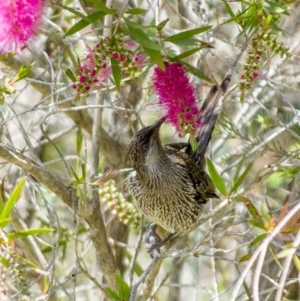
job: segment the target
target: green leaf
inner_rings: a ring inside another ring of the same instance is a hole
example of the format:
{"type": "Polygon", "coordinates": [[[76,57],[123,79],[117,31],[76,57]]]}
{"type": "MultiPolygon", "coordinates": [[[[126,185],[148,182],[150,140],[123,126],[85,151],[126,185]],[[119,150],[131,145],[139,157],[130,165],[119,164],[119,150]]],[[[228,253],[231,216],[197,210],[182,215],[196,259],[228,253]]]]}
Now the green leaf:
{"type": "Polygon", "coordinates": [[[115,14],[117,10],[109,8],[101,1],[103,0],[87,0],[87,2],[91,3],[101,11],[105,12],[107,14],[115,14]]]}
{"type": "Polygon", "coordinates": [[[157,30],[160,31],[162,30],[169,21],[169,18],[167,18],[167,19],[161,22],[157,25],[157,30]]]}
{"type": "Polygon", "coordinates": [[[4,206],[4,204],[2,196],[2,192],[0,192],[0,214],[3,210],[4,206]]]}
{"type": "Polygon", "coordinates": [[[144,36],[144,34],[141,30],[137,29],[135,29],[129,33],[130,37],[141,45],[142,47],[155,50],[166,50],[164,51],[168,50],[164,47],[155,42],[151,41],[147,36],[144,36]]]}
{"type": "Polygon", "coordinates": [[[199,40],[195,38],[192,38],[188,39],[180,40],[172,42],[174,44],[178,46],[191,47],[197,47],[199,44],[199,40]]]}
{"type": "Polygon", "coordinates": [[[6,219],[1,219],[0,222],[0,229],[2,229],[8,225],[10,225],[8,224],[12,221],[11,220],[10,218],[4,218],[6,219]]]}
{"type": "Polygon", "coordinates": [[[81,167],[82,171],[82,176],[84,182],[86,178],[86,164],[84,163],[82,163],[82,169],[81,167]]]}
{"type": "Polygon", "coordinates": [[[244,156],[237,166],[235,174],[233,178],[233,183],[236,183],[240,176],[241,171],[243,166],[244,166],[245,158],[245,156],[244,156]]]}
{"type": "Polygon", "coordinates": [[[171,58],[171,61],[178,61],[191,55],[197,52],[203,48],[201,47],[197,47],[182,53],[181,54],[171,58]]]}
{"type": "Polygon", "coordinates": [[[129,14],[135,15],[139,14],[143,14],[147,12],[147,10],[142,8],[133,8],[128,10],[124,13],[129,14]]]}
{"type": "Polygon", "coordinates": [[[272,217],[270,216],[266,209],[264,204],[261,202],[260,205],[260,210],[265,220],[270,221],[272,217]]]}
{"type": "Polygon", "coordinates": [[[1,213],[0,218],[1,220],[7,218],[13,208],[15,204],[19,199],[21,192],[26,180],[26,177],[23,177],[15,187],[11,194],[10,195],[1,213]]]}
{"type": "Polygon", "coordinates": [[[271,22],[273,18],[273,14],[272,16],[271,14],[266,17],[268,18],[265,18],[263,26],[264,29],[268,29],[267,28],[271,22]]]}
{"type": "Polygon", "coordinates": [[[248,223],[252,225],[261,229],[266,230],[266,228],[264,224],[265,223],[260,222],[262,221],[252,219],[248,219],[248,223]]]}
{"type": "Polygon", "coordinates": [[[65,72],[67,73],[65,74],[69,77],[67,78],[70,78],[72,82],[76,82],[77,80],[73,72],[68,68],[65,72]]]}
{"type": "Polygon", "coordinates": [[[221,176],[220,176],[211,160],[208,158],[206,158],[206,161],[209,173],[212,180],[217,189],[219,190],[222,195],[227,196],[227,192],[226,187],[221,176]]]}
{"type": "Polygon", "coordinates": [[[183,40],[191,38],[195,35],[199,34],[208,30],[213,26],[204,26],[199,28],[189,30],[173,35],[166,38],[165,41],[173,42],[176,41],[183,40]]]}
{"type": "Polygon", "coordinates": [[[300,261],[299,257],[295,254],[293,257],[293,259],[296,269],[297,267],[298,272],[300,272],[300,261]]]}
{"type": "Polygon", "coordinates": [[[119,295],[114,291],[110,288],[106,288],[106,290],[109,296],[114,300],[119,301],[123,301],[119,295]]]}
{"type": "Polygon", "coordinates": [[[222,0],[224,4],[227,11],[231,17],[234,17],[235,16],[233,11],[232,10],[230,6],[227,2],[226,0],[222,0]]]}
{"type": "Polygon", "coordinates": [[[129,300],[130,294],[130,289],[128,284],[121,279],[123,278],[119,275],[118,274],[116,278],[119,290],[119,296],[120,296],[122,300],[129,300]]]}
{"type": "Polygon", "coordinates": [[[6,258],[1,256],[0,259],[0,261],[4,267],[8,268],[9,266],[9,260],[6,258]]]}
{"type": "Polygon", "coordinates": [[[212,80],[204,74],[198,69],[187,63],[182,61],[180,61],[181,64],[186,66],[186,71],[189,72],[199,78],[203,80],[205,80],[209,82],[212,82],[212,80]]]}
{"type": "Polygon", "coordinates": [[[82,131],[80,127],[78,127],[76,138],[76,144],[77,154],[80,154],[82,147],[83,142],[83,138],[82,131]]]}
{"type": "MultiPolygon", "coordinates": [[[[126,24],[131,30],[134,29],[139,29],[143,26],[142,25],[136,22],[132,21],[125,17],[124,16],[124,20],[126,24]]],[[[147,36],[145,33],[144,35],[147,37],[147,36]]]]}
{"type": "Polygon", "coordinates": [[[230,192],[230,194],[231,194],[237,191],[240,186],[241,186],[248,174],[252,167],[253,163],[254,162],[250,163],[242,174],[236,181],[233,186],[230,192]]]}
{"type": "Polygon", "coordinates": [[[26,66],[22,65],[19,69],[17,74],[13,81],[14,82],[16,82],[28,77],[29,74],[31,70],[32,66],[33,65],[26,66]]]}
{"type": "Polygon", "coordinates": [[[72,166],[70,166],[71,168],[72,173],[78,183],[81,183],[81,181],[78,176],[76,172],[75,171],[72,166]]]}
{"type": "Polygon", "coordinates": [[[245,255],[240,258],[239,263],[241,263],[248,260],[252,257],[253,254],[251,253],[249,253],[245,255]]]}
{"type": "Polygon", "coordinates": [[[285,249],[284,249],[277,254],[276,253],[276,258],[279,259],[284,258],[294,253],[295,253],[295,249],[293,248],[287,248],[285,249]]]}
{"type": "Polygon", "coordinates": [[[265,224],[261,216],[256,208],[252,203],[252,201],[248,198],[244,196],[242,196],[242,199],[250,214],[253,218],[253,221],[249,220],[248,221],[249,223],[262,229],[266,230],[265,224]]]}
{"type": "Polygon", "coordinates": [[[143,47],[150,49],[164,51],[168,51],[168,49],[149,39],[148,35],[140,29],[141,27],[141,25],[137,23],[131,21],[126,18],[124,18],[124,20],[126,24],[131,30],[132,31],[128,32],[129,36],[143,47]]]}
{"type": "Polygon", "coordinates": [[[93,24],[97,21],[102,18],[106,15],[104,12],[100,11],[98,11],[87,16],[83,19],[82,19],[71,27],[66,33],[65,36],[69,36],[81,30],[91,24],[93,24]]]}
{"type": "Polygon", "coordinates": [[[121,90],[120,89],[121,81],[122,76],[121,71],[119,64],[119,61],[112,58],[111,57],[111,62],[112,72],[113,76],[117,91],[121,90]]]}
{"type": "Polygon", "coordinates": [[[164,62],[160,51],[151,49],[144,47],[143,48],[146,53],[147,53],[150,58],[151,61],[156,64],[163,70],[165,70],[164,62]]]}
{"type": "Polygon", "coordinates": [[[268,236],[268,233],[263,233],[265,234],[262,234],[258,236],[249,243],[248,247],[251,248],[257,245],[262,241],[268,236]]]}
{"type": "Polygon", "coordinates": [[[14,238],[23,238],[32,235],[38,235],[40,234],[54,232],[54,229],[50,228],[34,228],[36,229],[31,229],[23,230],[16,232],[12,232],[7,234],[7,237],[11,239],[14,238]]]}
{"type": "Polygon", "coordinates": [[[90,17],[86,16],[77,10],[72,8],[73,7],[66,6],[62,4],[57,3],[55,4],[71,12],[78,17],[84,19],[86,22],[91,23],[93,22],[88,18],[90,17]]]}

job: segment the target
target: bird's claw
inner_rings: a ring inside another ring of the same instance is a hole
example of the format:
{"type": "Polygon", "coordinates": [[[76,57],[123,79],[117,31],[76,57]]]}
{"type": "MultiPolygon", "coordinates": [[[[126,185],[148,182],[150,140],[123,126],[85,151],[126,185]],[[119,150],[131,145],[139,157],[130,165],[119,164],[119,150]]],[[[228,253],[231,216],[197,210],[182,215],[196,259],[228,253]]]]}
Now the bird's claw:
{"type": "Polygon", "coordinates": [[[160,248],[162,248],[165,244],[167,242],[173,237],[173,234],[171,234],[164,239],[161,239],[159,235],[156,232],[157,225],[156,224],[151,224],[150,229],[151,230],[147,233],[146,242],[146,243],[150,245],[150,246],[147,252],[151,254],[152,255],[160,254],[160,248]]]}

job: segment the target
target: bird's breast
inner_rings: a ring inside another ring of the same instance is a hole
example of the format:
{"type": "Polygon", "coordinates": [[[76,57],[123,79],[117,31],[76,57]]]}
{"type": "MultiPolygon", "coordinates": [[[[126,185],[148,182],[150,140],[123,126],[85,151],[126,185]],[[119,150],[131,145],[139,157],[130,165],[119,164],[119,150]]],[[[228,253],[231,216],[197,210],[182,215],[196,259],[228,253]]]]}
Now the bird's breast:
{"type": "Polygon", "coordinates": [[[141,177],[136,173],[131,174],[128,183],[128,187],[135,198],[142,213],[152,221],[158,224],[170,233],[172,233],[186,229],[194,223],[195,223],[201,214],[203,205],[198,203],[194,198],[196,192],[194,187],[188,176],[181,170],[173,170],[169,168],[164,174],[160,168],[160,173],[148,174],[146,178],[141,177]]]}

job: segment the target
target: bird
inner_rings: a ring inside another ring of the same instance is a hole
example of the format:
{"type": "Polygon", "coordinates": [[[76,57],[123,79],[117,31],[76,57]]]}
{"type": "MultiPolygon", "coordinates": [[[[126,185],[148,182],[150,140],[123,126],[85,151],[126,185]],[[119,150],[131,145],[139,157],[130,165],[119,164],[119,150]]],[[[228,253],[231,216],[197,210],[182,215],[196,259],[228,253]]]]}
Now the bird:
{"type": "Polygon", "coordinates": [[[197,148],[194,150],[189,142],[183,143],[163,145],[159,135],[161,126],[166,122],[166,116],[162,117],[152,124],[141,129],[132,138],[128,147],[128,158],[133,170],[126,180],[126,187],[136,200],[140,211],[151,221],[165,230],[168,234],[174,234],[188,229],[198,221],[202,214],[206,204],[210,198],[219,198],[214,185],[211,179],[205,170],[206,165],[205,154],[212,135],[213,130],[220,111],[220,99],[227,89],[230,79],[230,75],[227,75],[220,86],[214,85],[211,89],[200,110],[200,117],[202,122],[196,136],[197,148]]]}

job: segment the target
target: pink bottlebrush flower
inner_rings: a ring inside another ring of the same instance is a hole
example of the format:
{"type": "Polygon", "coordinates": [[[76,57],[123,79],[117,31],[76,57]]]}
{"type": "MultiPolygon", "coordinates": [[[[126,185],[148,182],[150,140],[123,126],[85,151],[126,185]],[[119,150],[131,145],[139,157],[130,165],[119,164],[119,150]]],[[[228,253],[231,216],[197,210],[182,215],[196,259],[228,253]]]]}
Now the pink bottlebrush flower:
{"type": "Polygon", "coordinates": [[[0,52],[5,53],[12,51],[16,53],[20,51],[22,47],[24,47],[29,39],[30,39],[38,32],[38,28],[41,23],[43,12],[45,5],[45,0],[0,0],[0,21],[1,25],[0,34],[0,52]]]}
{"type": "Polygon", "coordinates": [[[127,59],[128,58],[124,55],[122,55],[121,54],[120,59],[121,62],[125,62],[127,59]]]}
{"type": "Polygon", "coordinates": [[[117,52],[113,52],[112,54],[112,58],[117,60],[118,58],[119,60],[119,53],[117,52]]]}
{"type": "Polygon", "coordinates": [[[255,72],[257,71],[253,72],[252,76],[253,76],[254,79],[263,77],[262,73],[260,72],[255,72]]]}
{"type": "Polygon", "coordinates": [[[128,48],[133,48],[137,47],[137,43],[129,38],[130,37],[124,37],[124,38],[123,42],[125,47],[128,48]]]}
{"type": "Polygon", "coordinates": [[[198,117],[199,109],[197,108],[196,99],[193,86],[191,84],[185,72],[185,68],[177,62],[173,63],[169,63],[165,62],[165,71],[157,67],[154,68],[153,81],[154,89],[159,98],[159,103],[166,111],[166,115],[171,124],[175,126],[180,136],[182,136],[191,131],[195,131],[200,126],[201,122],[200,118],[198,117]]]}
{"type": "Polygon", "coordinates": [[[142,68],[144,64],[145,59],[144,55],[138,54],[139,55],[135,55],[133,59],[134,65],[139,68],[142,68]]]}
{"type": "Polygon", "coordinates": [[[87,77],[83,75],[84,76],[80,76],[79,81],[79,82],[84,83],[87,81],[87,77]]]}
{"type": "Polygon", "coordinates": [[[107,64],[102,64],[105,65],[104,69],[102,65],[102,68],[99,73],[98,72],[97,79],[100,81],[98,82],[103,82],[103,81],[108,79],[108,78],[112,73],[111,67],[106,65],[107,64]]]}
{"type": "Polygon", "coordinates": [[[94,53],[93,48],[92,50],[89,46],[85,46],[87,47],[87,53],[86,58],[82,61],[84,61],[84,64],[80,67],[81,71],[80,69],[81,72],[85,70],[91,73],[96,70],[95,69],[96,64],[95,62],[94,53]]]}

